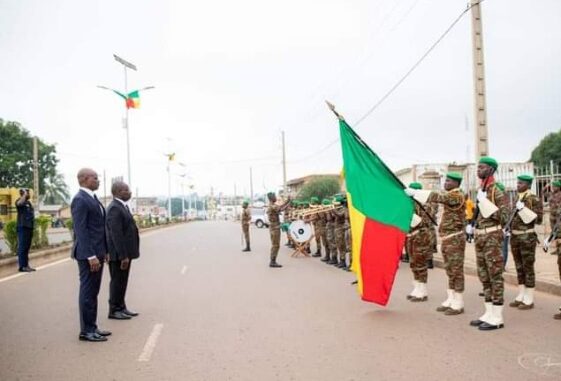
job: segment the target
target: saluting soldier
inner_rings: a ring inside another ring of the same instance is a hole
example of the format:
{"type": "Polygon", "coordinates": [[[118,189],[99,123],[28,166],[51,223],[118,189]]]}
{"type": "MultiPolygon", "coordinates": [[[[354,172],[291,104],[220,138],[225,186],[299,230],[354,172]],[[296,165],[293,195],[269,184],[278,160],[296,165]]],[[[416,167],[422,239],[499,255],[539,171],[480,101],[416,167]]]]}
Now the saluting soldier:
{"type": "Polygon", "coordinates": [[[494,179],[494,174],[498,167],[498,162],[493,158],[485,156],[481,158],[478,163],[477,175],[481,182],[481,187],[478,191],[477,198],[477,208],[475,214],[475,232],[472,225],[466,226],[466,233],[471,234],[475,233],[475,240],[476,260],[479,278],[483,288],[485,307],[485,313],[478,319],[470,322],[471,326],[477,327],[481,330],[492,330],[504,327],[503,313],[504,305],[504,281],[503,277],[504,265],[502,250],[504,235],[501,227],[506,225],[509,215],[506,198],[504,193],[494,179]]]}
{"type": "MultiPolygon", "coordinates": [[[[329,210],[325,212],[326,214],[326,222],[327,238],[327,242],[329,246],[330,258],[329,262],[326,264],[334,265],[338,265],[337,248],[335,238],[335,217],[332,210],[329,210]]],[[[330,205],[332,205],[334,201],[330,201],[330,205]]]]}
{"type": "Polygon", "coordinates": [[[428,198],[428,203],[437,203],[443,205],[443,211],[441,220],[438,231],[441,241],[441,250],[448,279],[447,298],[436,310],[439,312],[443,312],[447,315],[457,315],[464,312],[464,302],[463,298],[464,286],[464,265],[466,241],[464,235],[464,231],[466,223],[465,204],[465,198],[463,193],[460,188],[462,180],[462,175],[456,172],[450,172],[446,174],[446,179],[444,185],[444,192],[431,192],[428,198]]]}
{"type": "MultiPolygon", "coordinates": [[[[413,302],[423,302],[428,300],[428,293],[426,285],[428,280],[427,261],[432,249],[430,228],[432,224],[429,216],[430,210],[422,210],[420,205],[416,203],[414,217],[411,226],[411,230],[406,239],[407,251],[410,256],[410,265],[414,278],[413,282],[414,286],[413,290],[406,298],[413,302]]],[[[414,197],[418,191],[422,190],[422,185],[417,182],[412,182],[406,190],[407,195],[414,197]]]]}
{"type": "Polygon", "coordinates": [[[345,235],[346,231],[346,213],[344,209],[344,197],[339,194],[335,196],[335,200],[334,204],[336,208],[333,211],[335,222],[335,243],[339,256],[339,262],[336,267],[344,269],[347,267],[346,260],[346,253],[347,249],[346,244],[346,239],[345,235]]]}
{"type": "Polygon", "coordinates": [[[249,209],[249,203],[247,200],[243,202],[242,207],[243,208],[241,220],[243,234],[245,239],[246,247],[241,251],[245,252],[249,252],[251,251],[250,246],[250,236],[249,231],[251,220],[251,213],[249,209]]]}
{"type": "Polygon", "coordinates": [[[279,268],[283,266],[276,262],[278,254],[280,246],[280,213],[284,211],[289,204],[290,203],[290,199],[283,204],[276,204],[277,200],[275,192],[269,192],[267,195],[269,201],[269,205],[267,210],[267,214],[269,221],[269,226],[271,242],[270,261],[269,267],[274,268],[279,268]]]}
{"type": "Polygon", "coordinates": [[[510,240],[512,253],[515,263],[517,274],[519,289],[519,293],[515,299],[509,306],[523,310],[528,310],[534,308],[535,270],[534,272],[535,254],[538,239],[535,230],[535,224],[542,224],[543,214],[543,207],[541,201],[536,195],[532,193],[530,188],[533,181],[533,177],[529,175],[520,175],[517,182],[518,200],[516,204],[516,214],[512,221],[510,229],[511,238],[510,240]]]}

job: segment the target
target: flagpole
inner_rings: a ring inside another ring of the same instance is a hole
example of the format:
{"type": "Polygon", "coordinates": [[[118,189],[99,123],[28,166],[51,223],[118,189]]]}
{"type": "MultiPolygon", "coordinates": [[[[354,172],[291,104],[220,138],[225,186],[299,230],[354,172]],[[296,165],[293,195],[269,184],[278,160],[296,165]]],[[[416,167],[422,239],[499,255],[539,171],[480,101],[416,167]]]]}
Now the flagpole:
{"type": "MultiPolygon", "coordinates": [[[[349,130],[361,145],[366,149],[373,155],[377,157],[377,156],[372,150],[349,125],[349,130]]],[[[403,183],[387,165],[381,160],[379,160],[380,163],[393,178],[397,182],[401,185],[403,189],[407,188],[403,183]]],[[[436,226],[438,226],[437,222],[434,219],[426,210],[422,204],[416,199],[412,198],[413,200],[422,210],[429,218],[432,223],[436,226]]],[[[338,113],[335,109],[335,105],[327,101],[325,101],[328,107],[337,117],[341,121],[346,122],[343,116],[338,113]]]]}

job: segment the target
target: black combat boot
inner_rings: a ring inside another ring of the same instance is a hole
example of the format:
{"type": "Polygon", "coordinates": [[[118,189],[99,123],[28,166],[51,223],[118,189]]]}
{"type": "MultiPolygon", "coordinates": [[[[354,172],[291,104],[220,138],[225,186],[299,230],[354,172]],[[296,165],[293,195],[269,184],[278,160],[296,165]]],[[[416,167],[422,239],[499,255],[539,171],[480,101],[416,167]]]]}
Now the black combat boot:
{"type": "Polygon", "coordinates": [[[433,259],[428,259],[427,261],[427,265],[428,269],[433,269],[434,267],[433,259]]]}
{"type": "Polygon", "coordinates": [[[249,252],[251,251],[250,246],[251,245],[247,244],[245,249],[242,250],[242,252],[249,252]]]}
{"type": "Polygon", "coordinates": [[[327,265],[330,261],[330,254],[328,253],[327,252],[325,257],[321,259],[321,261],[327,263],[327,265]]]}
{"type": "Polygon", "coordinates": [[[346,266],[346,264],[344,260],[341,260],[337,266],[339,268],[344,269],[346,266]]]}
{"type": "Polygon", "coordinates": [[[328,263],[328,264],[332,265],[336,265],[334,266],[338,265],[338,259],[335,257],[331,259],[328,263]]]}
{"type": "Polygon", "coordinates": [[[269,267],[274,268],[280,268],[283,266],[279,264],[275,261],[271,261],[269,265],[269,267]]]}

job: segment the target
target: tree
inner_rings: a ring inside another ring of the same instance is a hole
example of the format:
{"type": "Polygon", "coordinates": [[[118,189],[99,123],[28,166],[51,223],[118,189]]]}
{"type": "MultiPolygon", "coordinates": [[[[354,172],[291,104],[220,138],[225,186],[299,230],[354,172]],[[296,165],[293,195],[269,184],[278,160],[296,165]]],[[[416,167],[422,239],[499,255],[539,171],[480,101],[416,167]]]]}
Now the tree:
{"type": "Polygon", "coordinates": [[[531,160],[536,166],[541,167],[548,167],[552,160],[556,163],[561,163],[561,131],[549,134],[543,138],[536,148],[532,152],[531,156],[531,160]]]}
{"type": "MultiPolygon", "coordinates": [[[[17,122],[5,121],[0,118],[0,187],[20,187],[33,188],[33,139],[29,132],[25,129],[17,122]]],[[[57,165],[59,160],[56,156],[56,149],[54,145],[47,144],[38,138],[39,168],[39,180],[40,190],[45,188],[46,178],[53,178],[57,173],[57,165]]]]}
{"type": "Polygon", "coordinates": [[[321,199],[333,196],[335,194],[340,192],[340,185],[338,179],[332,177],[330,178],[318,178],[311,180],[302,187],[297,196],[297,199],[304,200],[309,200],[313,196],[318,197],[321,201],[321,199]]]}
{"type": "Polygon", "coordinates": [[[70,194],[66,183],[62,174],[55,174],[54,176],[50,177],[46,180],[45,184],[41,190],[43,203],[48,205],[67,204],[70,198],[70,194]]]}

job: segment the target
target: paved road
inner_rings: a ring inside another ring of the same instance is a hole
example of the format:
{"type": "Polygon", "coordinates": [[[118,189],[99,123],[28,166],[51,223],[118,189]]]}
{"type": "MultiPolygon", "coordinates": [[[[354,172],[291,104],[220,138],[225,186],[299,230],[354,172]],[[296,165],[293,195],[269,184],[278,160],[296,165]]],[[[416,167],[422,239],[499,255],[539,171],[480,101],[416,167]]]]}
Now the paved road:
{"type": "MultiPolygon", "coordinates": [[[[200,222],[147,233],[142,238],[142,258],[133,264],[128,305],[142,314],[131,321],[107,321],[107,272],[104,277],[99,318],[101,328],[113,330],[114,334],[108,343],[78,342],[77,271],[75,263],[67,261],[21,276],[0,282],[0,380],[386,380],[559,380],[561,376],[561,322],[551,318],[561,299],[538,292],[536,299],[537,307],[531,311],[506,311],[506,328],[495,332],[481,332],[468,326],[469,320],[481,312],[481,301],[476,295],[480,287],[475,277],[467,279],[466,314],[448,318],[434,311],[441,300],[445,281],[443,270],[432,270],[429,281],[430,302],[419,304],[408,303],[404,297],[410,288],[410,271],[404,266],[400,269],[389,308],[382,308],[361,302],[350,284],[354,276],[310,258],[287,258],[288,250],[282,249],[280,262],[286,266],[280,270],[268,268],[268,231],[253,229],[254,253],[241,253],[239,226],[229,222],[200,222]]],[[[507,288],[508,299],[515,295],[515,288],[507,288]]]]}
{"type": "MultiPolygon", "coordinates": [[[[56,244],[66,242],[71,242],[71,237],[70,232],[65,228],[59,228],[55,229],[49,229],[48,234],[49,244],[56,244]]],[[[0,253],[8,253],[9,249],[4,239],[0,237],[0,253]]]]}

